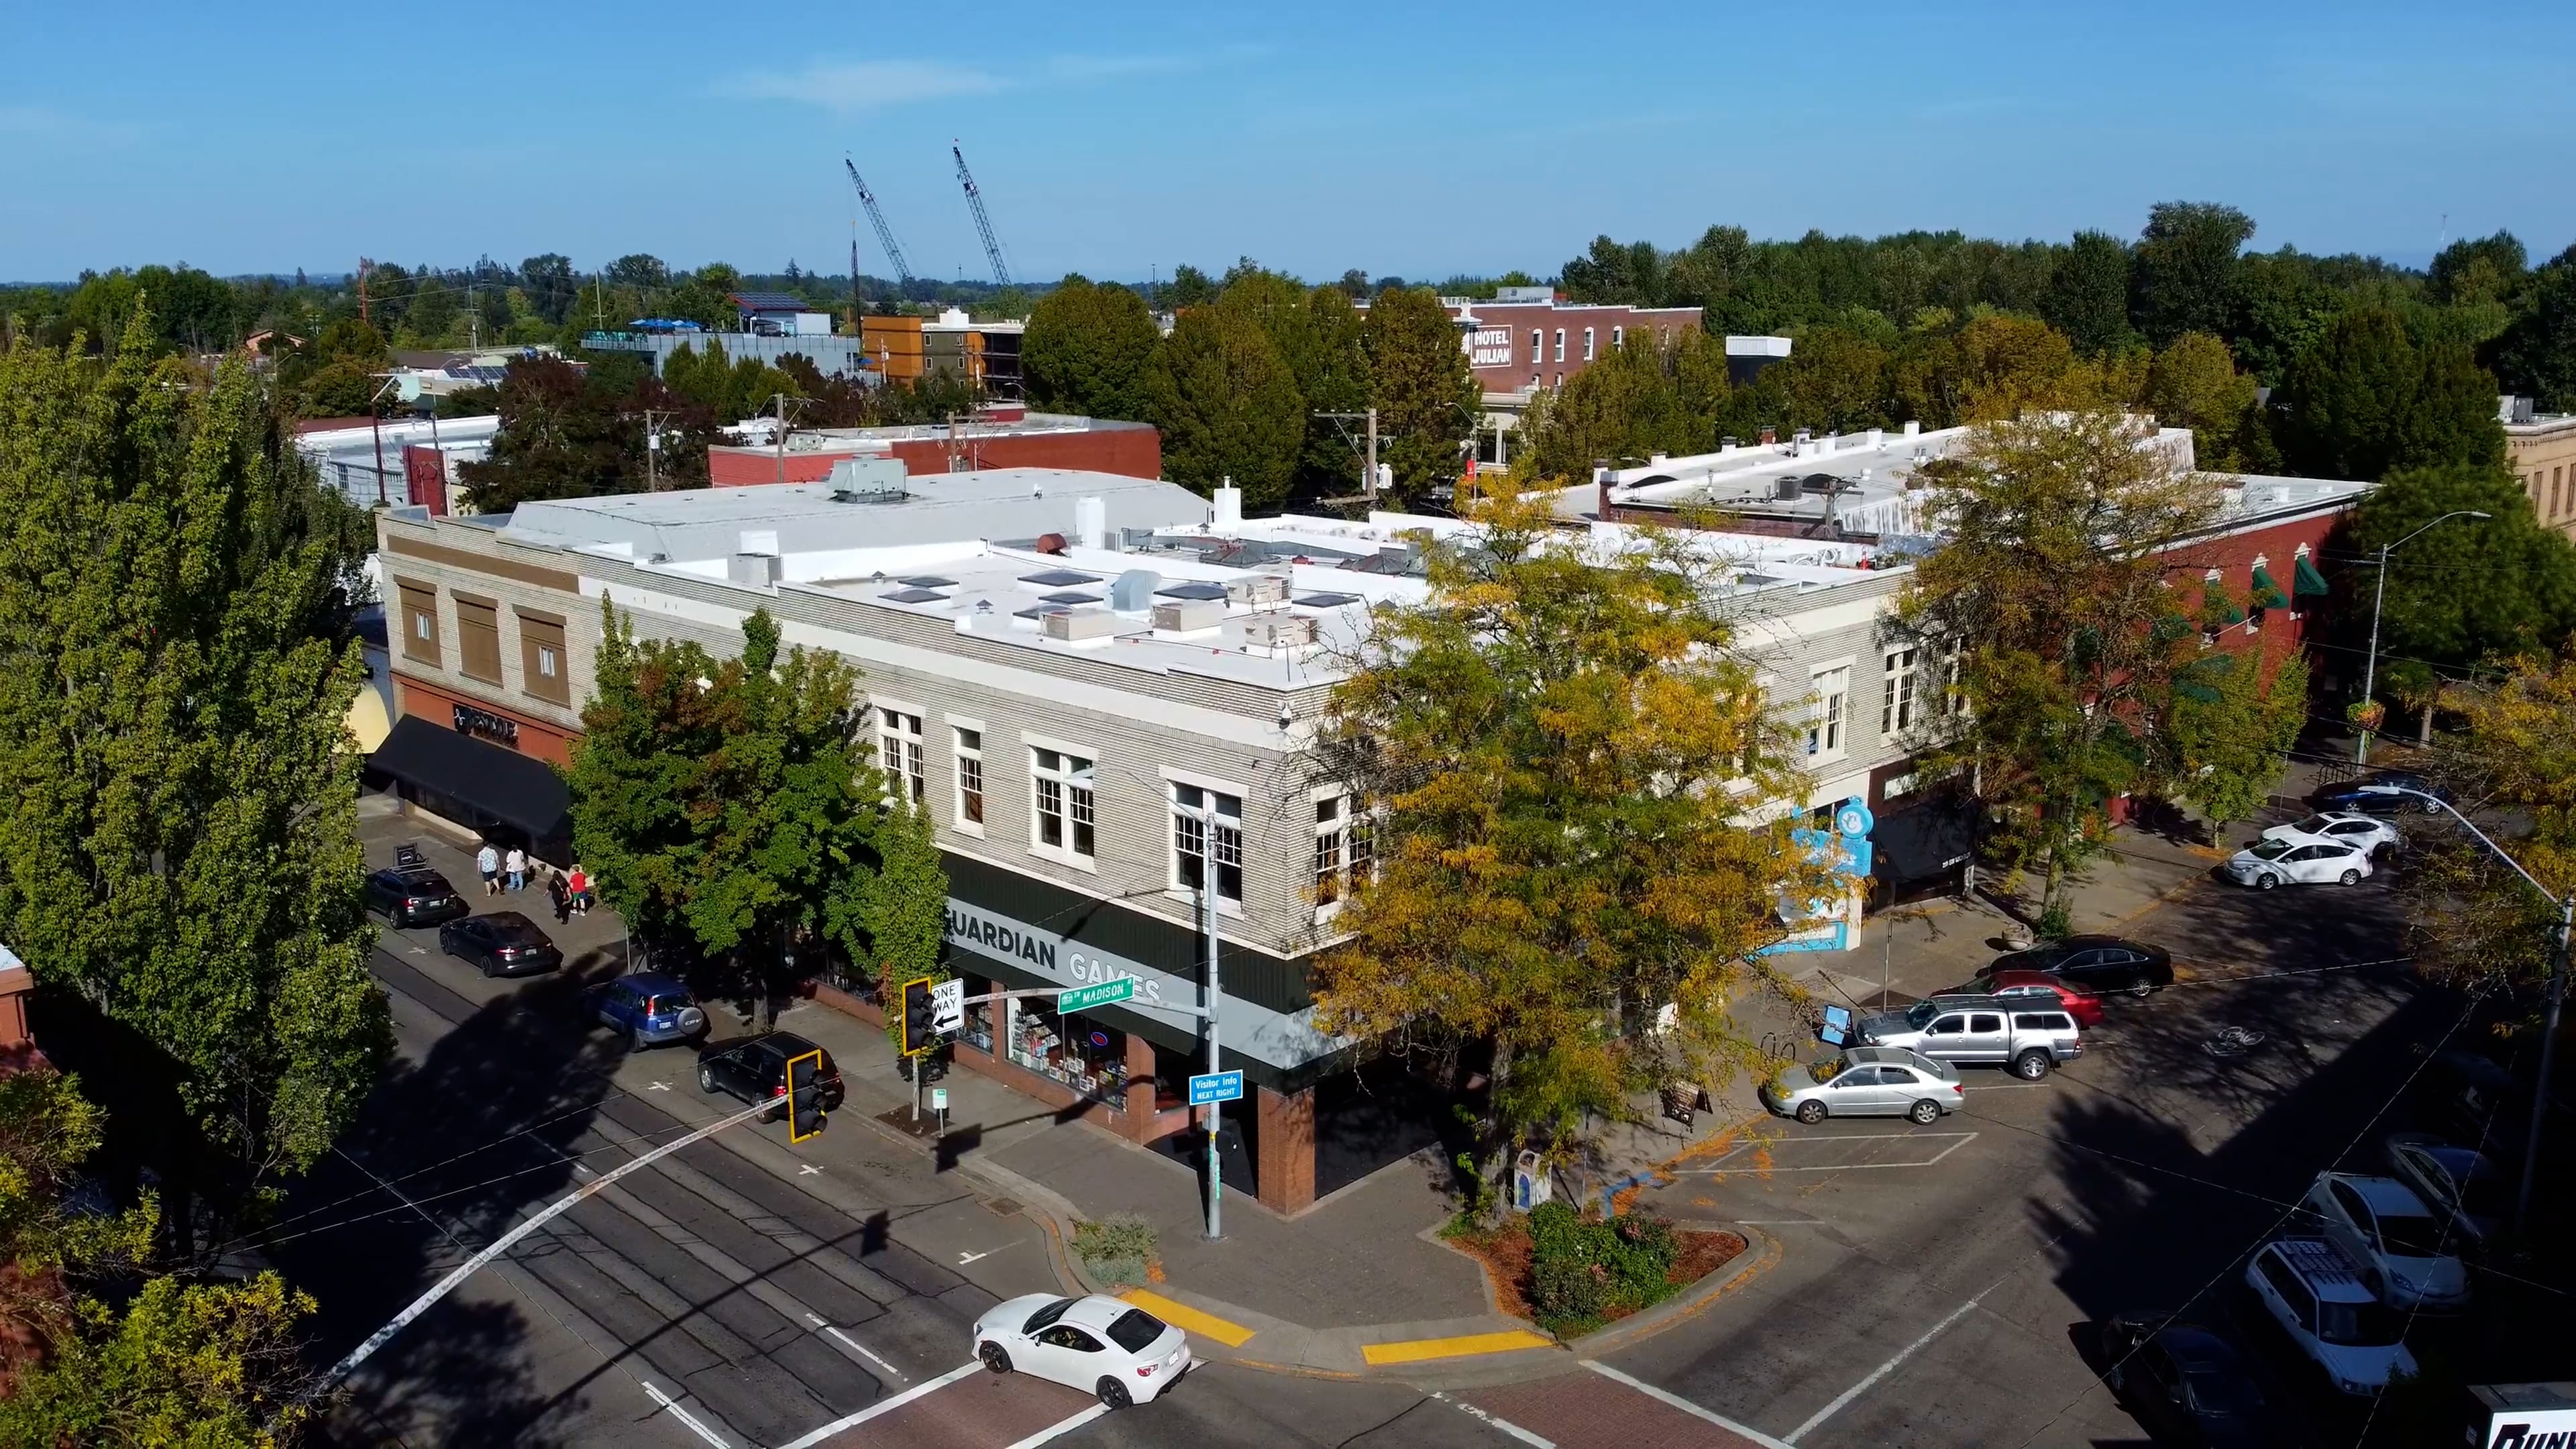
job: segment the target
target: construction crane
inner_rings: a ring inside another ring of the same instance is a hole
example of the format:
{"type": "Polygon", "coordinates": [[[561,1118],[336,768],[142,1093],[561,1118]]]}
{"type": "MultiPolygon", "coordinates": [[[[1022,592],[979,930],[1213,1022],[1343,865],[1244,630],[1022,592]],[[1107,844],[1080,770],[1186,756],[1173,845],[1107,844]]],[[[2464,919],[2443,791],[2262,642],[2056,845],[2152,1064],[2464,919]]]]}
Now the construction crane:
{"type": "Polygon", "coordinates": [[[978,188],[962,156],[962,148],[953,141],[952,148],[958,175],[966,195],[997,283],[1005,288],[1013,284],[1002,250],[988,216],[978,188]]]}
{"type": "MultiPolygon", "coordinates": [[[[849,158],[845,155],[845,167],[900,284],[907,290],[915,278],[875,198],[849,158]]],[[[854,262],[853,279],[855,285],[856,271],[854,262]]]]}

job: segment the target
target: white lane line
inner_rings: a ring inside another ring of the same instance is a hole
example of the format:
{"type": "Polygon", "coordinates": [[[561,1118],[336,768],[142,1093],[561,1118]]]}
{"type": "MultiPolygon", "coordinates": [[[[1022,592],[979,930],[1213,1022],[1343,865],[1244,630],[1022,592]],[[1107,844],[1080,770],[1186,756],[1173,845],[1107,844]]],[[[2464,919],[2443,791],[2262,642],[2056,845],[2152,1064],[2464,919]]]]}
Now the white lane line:
{"type": "Polygon", "coordinates": [[[1913,1140],[1927,1143],[1949,1139],[1946,1146],[1924,1159],[1900,1161],[1854,1162],[1815,1165],[1727,1166],[1678,1170],[1674,1175],[1728,1176],[1804,1172],[1840,1172],[1854,1170],[1919,1168],[1932,1166],[1972,1142],[1980,1133],[1889,1134],[1811,1139],[1818,1142],[1862,1141],[1888,1139],[1913,1140]]]}
{"type": "Polygon", "coordinates": [[[781,1449],[808,1449],[845,1430],[891,1411],[984,1369],[980,1362],[970,1362],[935,1379],[875,1403],[860,1411],[825,1425],[785,1445],[781,1449]]]}
{"type": "Polygon", "coordinates": [[[1442,1392],[1432,1392],[1430,1396],[1484,1422],[1514,1439],[1535,1449],[1556,1449],[1555,1443],[1535,1433],[1463,1400],[1453,1398],[1442,1392]]]}
{"type": "Polygon", "coordinates": [[[1583,1367],[1644,1395],[1751,1441],[1765,1449],[1789,1449],[1787,1443],[1714,1412],[1698,1404],[1626,1374],[1601,1362],[1581,1361],[1583,1367]]]}
{"type": "Polygon", "coordinates": [[[1794,1447],[1802,1437],[1832,1417],[1874,1386],[1912,1355],[1978,1307],[1979,1300],[1972,1298],[1958,1307],[1932,1328],[1841,1394],[1784,1437],[1783,1442],[1794,1447]]]}
{"type": "Polygon", "coordinates": [[[689,1413],[651,1382],[638,1380],[647,1393],[661,1408],[674,1416],[702,1440],[718,1449],[731,1449],[726,1441],[689,1413]]]}
{"type": "Polygon", "coordinates": [[[1036,1449],[1060,1436],[1107,1414],[1109,1410],[1105,1404],[1095,1403],[1086,1409],[1052,1426],[1022,1439],[1011,1445],[1007,1449],[1036,1449]]]}
{"type": "Polygon", "coordinates": [[[805,1316],[813,1326],[833,1337],[898,1379],[906,1377],[900,1370],[865,1346],[819,1316],[808,1312],[805,1316]]]}

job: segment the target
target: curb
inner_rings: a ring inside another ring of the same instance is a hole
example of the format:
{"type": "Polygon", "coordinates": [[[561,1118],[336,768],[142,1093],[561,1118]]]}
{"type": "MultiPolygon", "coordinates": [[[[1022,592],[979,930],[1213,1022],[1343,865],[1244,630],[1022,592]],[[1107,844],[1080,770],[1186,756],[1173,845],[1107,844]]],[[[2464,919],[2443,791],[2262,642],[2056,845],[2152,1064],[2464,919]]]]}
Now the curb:
{"type": "Polygon", "coordinates": [[[1730,1224],[1725,1230],[1744,1238],[1748,1246],[1727,1267],[1660,1304],[1566,1343],[1565,1347],[1579,1358],[1595,1358],[1628,1346],[1695,1317],[1784,1259],[1786,1247],[1780,1238],[1746,1224],[1730,1224]]]}

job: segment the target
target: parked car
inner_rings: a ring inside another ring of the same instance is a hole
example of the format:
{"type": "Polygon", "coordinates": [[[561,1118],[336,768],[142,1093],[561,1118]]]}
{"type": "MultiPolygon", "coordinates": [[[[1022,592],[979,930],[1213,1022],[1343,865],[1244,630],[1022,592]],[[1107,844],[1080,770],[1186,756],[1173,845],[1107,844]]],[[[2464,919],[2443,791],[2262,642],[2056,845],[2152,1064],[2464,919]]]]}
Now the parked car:
{"type": "Polygon", "coordinates": [[[2234,1345],[2214,1331],[2164,1312],[2114,1316],[2102,1325],[2101,1350],[2112,1363],[2104,1379],[2157,1442],[2217,1449],[2245,1449],[2276,1443],[2269,1407],[2234,1345]]]}
{"type": "Polygon", "coordinates": [[[696,1038],[707,1030],[707,1017],[683,982],[666,975],[644,971],[590,987],[583,995],[583,1008],[601,1023],[625,1033],[630,1049],[696,1038]]]}
{"type": "Polygon", "coordinates": [[[2005,1066],[2027,1081],[2041,1080],[2057,1063],[2077,1057],[2084,1049],[2074,1018],[2055,1003],[2001,1002],[1988,995],[1934,996],[1898,1012],[1865,1018],[1858,1025],[1862,1045],[1909,1048],[1937,1061],[2005,1066]]]}
{"type": "Polygon", "coordinates": [[[2258,840],[2229,859],[2221,869],[2230,879],[2265,891],[2286,883],[2338,883],[2351,887],[2375,872],[2367,850],[2341,841],[2303,838],[2269,839],[2258,840]]]}
{"type": "MultiPolygon", "coordinates": [[[[2444,1122],[2453,1140],[2471,1146],[2500,1163],[2520,1161],[2527,1147],[2533,1101],[2533,1085],[2488,1058],[2469,1050],[2450,1049],[2434,1052],[2428,1063],[2428,1077],[2441,1085],[2444,1122]]],[[[2550,1099],[2547,1132],[2553,1135],[2568,1130],[2569,1098],[2554,1092],[2550,1099]]]]}
{"type": "Polygon", "coordinates": [[[2406,1184],[2394,1178],[2327,1171],[2318,1174],[2301,1205],[2322,1224],[2324,1234],[2359,1268],[2362,1280],[2393,1308],[2446,1313],[2465,1307],[2469,1292],[2466,1270],[2459,1255],[2460,1244],[2406,1184]]]}
{"type": "MultiPolygon", "coordinates": [[[[703,1045],[698,1060],[698,1085],[706,1094],[726,1093],[747,1102],[776,1101],[779,1108],[766,1116],[770,1121],[784,1115],[789,1061],[821,1049],[795,1033],[773,1031],[764,1035],[703,1045]]],[[[844,1101],[844,1084],[831,1055],[824,1051],[815,1085],[825,1112],[838,1110],[844,1101]]]]}
{"type": "Polygon", "coordinates": [[[2003,971],[2038,971],[2098,993],[2120,992],[2139,998],[2173,982],[2171,956],[2163,948],[2109,935],[2080,934],[2001,956],[1979,971],[1981,978],[2003,971]]]}
{"type": "Polygon", "coordinates": [[[1792,1068],[1758,1090],[1767,1109],[1812,1125],[1830,1116],[1905,1116],[1925,1126],[1964,1104],[1963,1088],[1954,1067],[1904,1048],[1863,1046],[1846,1048],[1839,1057],[1825,1059],[1808,1066],[1792,1068]]]}
{"type": "Polygon", "coordinates": [[[562,965],[562,953],[533,921],[515,910],[465,917],[444,922],[438,931],[441,951],[470,962],[485,976],[509,976],[553,971],[562,965]]]}
{"type": "Polygon", "coordinates": [[[2464,1248],[2484,1249],[2507,1222],[2510,1189],[2506,1175],[2492,1159],[2472,1149],[2450,1144],[2431,1134],[2407,1133],[2392,1135],[2383,1146],[2391,1173],[2406,1184],[2437,1218],[2443,1220],[2464,1248]]]}
{"type": "Polygon", "coordinates": [[[2310,803],[2323,812],[2352,812],[2388,816],[2411,812],[2439,813],[2440,807],[2417,796],[2372,789],[2376,786],[2389,786],[2431,794],[2444,803],[2456,799],[2450,790],[2423,775],[2404,771],[2378,771],[2369,776],[2321,788],[2310,796],[2310,803]]]}
{"type": "Polygon", "coordinates": [[[405,928],[455,919],[471,913],[469,904],[437,870],[424,866],[398,866],[371,872],[362,884],[366,908],[384,914],[394,926],[405,928]]]}
{"type": "Polygon", "coordinates": [[[1014,1297],[988,1310],[973,1326],[973,1351],[992,1374],[1023,1371],[1094,1394],[1103,1405],[1114,1410],[1153,1400],[1181,1379],[1194,1364],[1185,1333],[1122,1300],[1098,1294],[1072,1299],[1044,1293],[1014,1297]]]}
{"type": "Polygon", "coordinates": [[[2079,1028],[2097,1026],[2105,1019],[2101,995],[2055,976],[2039,971],[2011,970],[1996,972],[1953,994],[1968,995],[1989,995],[2010,1000],[2054,1000],[2063,1006],[2075,1020],[2079,1028]]]}
{"type": "Polygon", "coordinates": [[[2325,812],[2311,815],[2293,823],[2271,827],[2262,833],[2262,839],[2297,840],[2303,842],[2318,840],[2337,841],[2358,846],[2375,861],[2403,847],[2402,836],[2396,826],[2386,820],[2356,812],[2325,812]]]}
{"type": "Polygon", "coordinates": [[[2338,1392],[2362,1396],[2377,1395],[2395,1374],[2415,1375],[2418,1365],[2401,1340],[2401,1316],[2381,1302],[2334,1243],[2320,1237],[2287,1237],[2263,1244],[2248,1262],[2244,1277],[2257,1299],[2303,1355],[2319,1365],[2338,1392]]]}

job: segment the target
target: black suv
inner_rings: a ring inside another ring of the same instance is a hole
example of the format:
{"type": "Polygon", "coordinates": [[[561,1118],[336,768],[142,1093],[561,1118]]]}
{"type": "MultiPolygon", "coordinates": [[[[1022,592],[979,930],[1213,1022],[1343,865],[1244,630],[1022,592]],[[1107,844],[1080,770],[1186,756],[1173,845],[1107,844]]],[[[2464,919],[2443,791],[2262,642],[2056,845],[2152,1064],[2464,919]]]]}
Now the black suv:
{"type": "Polygon", "coordinates": [[[517,911],[506,911],[449,921],[440,927],[439,940],[442,951],[475,965],[486,977],[541,973],[561,967],[562,953],[532,920],[517,911]]]}
{"type": "MultiPolygon", "coordinates": [[[[712,1095],[721,1091],[750,1102],[778,1099],[782,1111],[771,1114],[772,1119],[783,1114],[788,1062],[820,1048],[795,1033],[772,1032],[765,1035],[711,1043],[700,1050],[697,1081],[702,1092],[712,1095]]],[[[837,1111],[844,1101],[844,1085],[830,1054],[823,1052],[816,1084],[824,1111],[837,1111]]]]}
{"type": "Polygon", "coordinates": [[[1981,978],[2006,970],[2040,971],[2087,990],[2099,993],[2123,992],[2142,997],[2174,981],[2170,954],[2160,947],[2108,935],[2082,934],[2004,955],[1978,971],[1981,978]]]}
{"type": "Polygon", "coordinates": [[[470,906],[438,871],[424,866],[399,866],[371,872],[363,884],[365,907],[383,914],[398,928],[449,921],[470,914],[470,906]]]}

